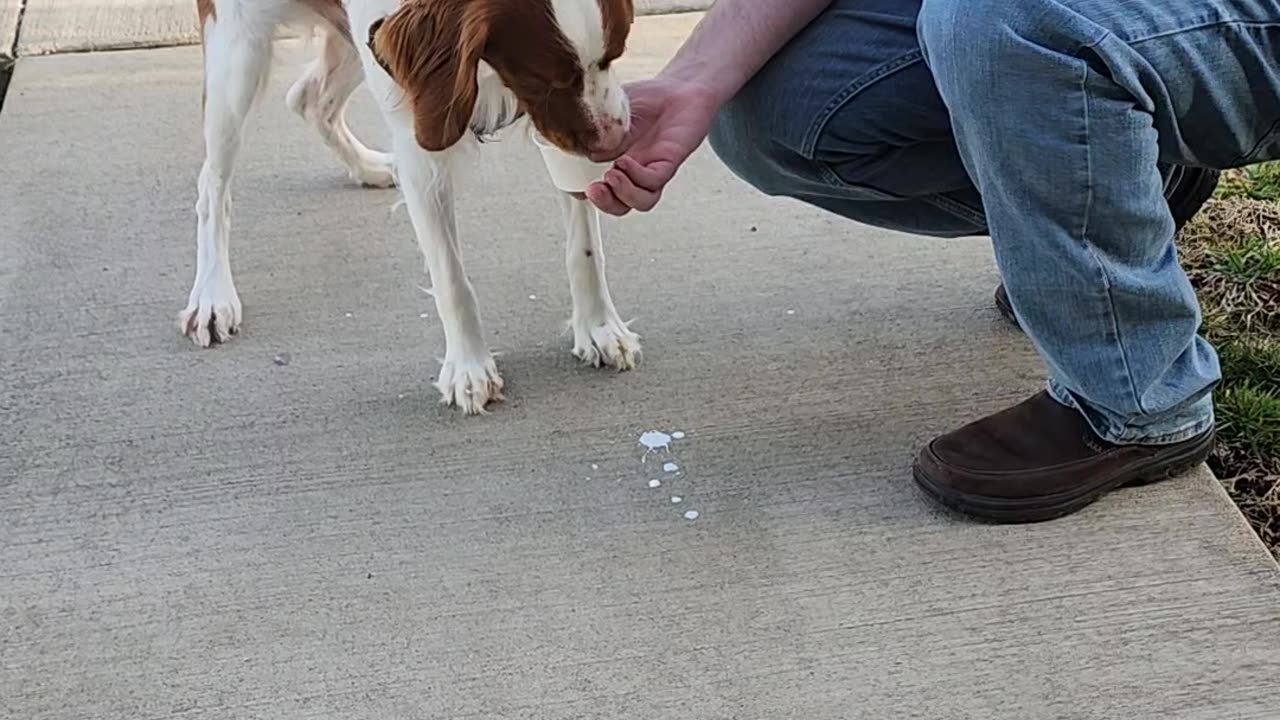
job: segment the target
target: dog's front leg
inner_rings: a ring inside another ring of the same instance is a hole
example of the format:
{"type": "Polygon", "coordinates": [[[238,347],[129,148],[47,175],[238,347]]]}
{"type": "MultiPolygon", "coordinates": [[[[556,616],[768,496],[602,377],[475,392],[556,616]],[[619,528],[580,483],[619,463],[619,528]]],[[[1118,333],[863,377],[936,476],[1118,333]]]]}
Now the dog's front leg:
{"type": "Polygon", "coordinates": [[[394,140],[396,164],[406,204],[432,285],[432,293],[445,335],[446,348],[436,385],[445,404],[457,406],[470,415],[484,413],[488,403],[502,400],[503,382],[486,342],[475,292],[464,269],[458,237],[454,208],[453,188],[446,164],[440,157],[422,150],[409,133],[396,133],[401,136],[394,140]]]}
{"type": "Polygon", "coordinates": [[[639,336],[630,330],[615,308],[607,283],[599,211],[586,200],[560,192],[560,201],[567,235],[566,260],[573,306],[571,323],[574,335],[573,354],[582,360],[597,367],[607,365],[623,371],[636,367],[640,350],[639,336]]]}

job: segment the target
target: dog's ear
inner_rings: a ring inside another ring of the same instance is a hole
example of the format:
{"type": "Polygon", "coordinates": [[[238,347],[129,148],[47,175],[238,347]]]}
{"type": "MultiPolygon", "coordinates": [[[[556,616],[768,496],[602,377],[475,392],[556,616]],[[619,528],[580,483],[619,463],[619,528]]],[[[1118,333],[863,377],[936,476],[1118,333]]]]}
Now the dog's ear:
{"type": "Polygon", "coordinates": [[[478,94],[477,73],[482,51],[488,36],[488,14],[474,11],[478,3],[453,0],[408,0],[394,13],[373,23],[369,29],[368,44],[373,56],[386,72],[404,89],[412,104],[415,120],[415,133],[418,144],[430,151],[441,151],[457,143],[468,129],[478,94]]]}
{"type": "Polygon", "coordinates": [[[603,14],[605,37],[605,57],[611,62],[622,55],[626,48],[627,40],[635,19],[633,0],[600,0],[600,4],[603,14]]]}

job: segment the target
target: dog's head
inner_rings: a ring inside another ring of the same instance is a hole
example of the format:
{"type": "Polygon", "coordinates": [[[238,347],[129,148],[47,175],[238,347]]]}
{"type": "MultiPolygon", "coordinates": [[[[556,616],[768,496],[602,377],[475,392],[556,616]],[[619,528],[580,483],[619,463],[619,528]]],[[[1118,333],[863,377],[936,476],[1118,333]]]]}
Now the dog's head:
{"type": "Polygon", "coordinates": [[[369,46],[376,60],[406,92],[414,110],[416,139],[426,150],[439,151],[456,144],[469,127],[479,92],[477,76],[481,61],[491,66],[544,137],[566,151],[580,153],[616,147],[629,128],[629,105],[611,65],[623,52],[634,16],[632,0],[405,0],[397,11],[369,27],[369,46]]]}

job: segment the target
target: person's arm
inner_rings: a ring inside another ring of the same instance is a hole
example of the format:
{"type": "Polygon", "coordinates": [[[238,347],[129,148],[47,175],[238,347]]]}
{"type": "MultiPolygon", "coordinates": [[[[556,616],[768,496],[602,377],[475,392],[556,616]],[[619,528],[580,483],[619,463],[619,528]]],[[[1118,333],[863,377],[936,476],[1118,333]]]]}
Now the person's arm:
{"type": "Polygon", "coordinates": [[[616,160],[603,179],[587,188],[586,196],[604,212],[621,216],[633,210],[649,211],[660,199],[662,191],[681,165],[705,139],[715,115],[774,54],[830,4],[831,0],[719,0],[707,13],[675,55],[655,78],[627,86],[633,117],[631,132],[622,146],[595,158],[599,160],[616,160]]]}
{"type": "Polygon", "coordinates": [[[731,99],[761,67],[793,37],[830,4],[833,0],[718,0],[697,25],[685,42],[658,76],[700,87],[706,91],[717,107],[731,99]]]}

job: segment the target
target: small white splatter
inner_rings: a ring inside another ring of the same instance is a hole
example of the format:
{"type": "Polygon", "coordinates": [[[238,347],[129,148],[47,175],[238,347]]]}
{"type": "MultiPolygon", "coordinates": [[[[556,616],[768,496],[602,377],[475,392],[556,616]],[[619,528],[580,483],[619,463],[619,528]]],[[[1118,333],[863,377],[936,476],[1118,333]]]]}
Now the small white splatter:
{"type": "Polygon", "coordinates": [[[402,394],[398,394],[398,399],[404,399],[406,395],[402,394]]]}
{"type": "Polygon", "coordinates": [[[528,297],[529,300],[537,300],[537,296],[534,294],[530,294],[528,297]]]}
{"type": "Polygon", "coordinates": [[[685,432],[681,431],[676,431],[671,434],[672,438],[677,440],[684,439],[686,436],[685,432]]]}
{"type": "Polygon", "coordinates": [[[697,510],[689,510],[684,513],[684,518],[691,521],[699,518],[700,514],[697,510]]]}
{"type": "Polygon", "coordinates": [[[592,470],[596,470],[600,469],[598,464],[592,463],[590,467],[591,467],[592,470]]]}
{"type": "Polygon", "coordinates": [[[669,473],[676,472],[679,470],[679,466],[673,462],[668,462],[663,465],[663,471],[669,473]]]}
{"type": "Polygon", "coordinates": [[[672,437],[666,433],[658,431],[647,431],[640,436],[639,442],[650,451],[661,449],[669,448],[672,437]]]}
{"type": "Polygon", "coordinates": [[[425,319],[429,318],[429,314],[425,312],[419,314],[419,318],[425,319]]]}
{"type": "Polygon", "coordinates": [[[661,480],[657,479],[653,479],[648,482],[649,488],[657,488],[661,486],[661,480]]]}
{"type": "Polygon", "coordinates": [[[787,315],[795,315],[796,311],[793,309],[788,309],[786,312],[787,315]]]}
{"type": "Polygon", "coordinates": [[[278,366],[287,366],[291,361],[291,355],[287,352],[282,352],[275,355],[273,359],[274,364],[278,366]]]}
{"type": "Polygon", "coordinates": [[[345,315],[346,318],[351,318],[353,317],[353,313],[349,312],[346,312],[345,315]]]}
{"type": "Polygon", "coordinates": [[[680,496],[672,496],[671,499],[671,503],[674,504],[678,504],[682,502],[683,500],[684,499],[680,496]]]}

